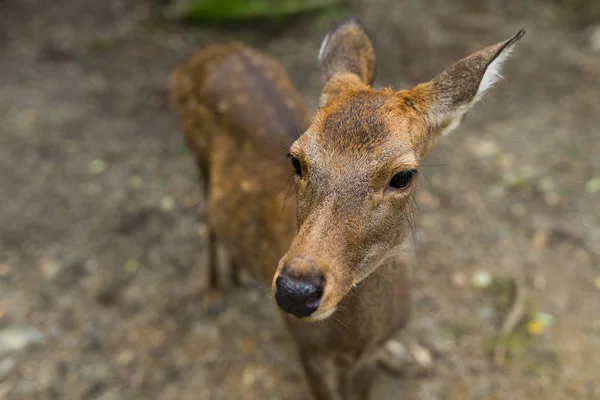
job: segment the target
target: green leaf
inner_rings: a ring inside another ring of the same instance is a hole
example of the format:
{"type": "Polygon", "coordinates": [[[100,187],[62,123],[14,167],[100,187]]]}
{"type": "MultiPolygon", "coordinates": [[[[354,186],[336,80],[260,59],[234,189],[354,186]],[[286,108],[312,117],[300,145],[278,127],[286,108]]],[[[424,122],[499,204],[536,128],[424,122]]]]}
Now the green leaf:
{"type": "Polygon", "coordinates": [[[288,16],[315,11],[343,3],[347,0],[194,0],[190,4],[179,9],[175,9],[167,10],[166,14],[167,18],[174,19],[181,19],[196,23],[200,22],[217,23],[250,20],[260,18],[264,18],[273,21],[279,21],[288,16]]]}
{"type": "Polygon", "coordinates": [[[592,178],[586,182],[585,189],[587,193],[593,194],[600,193],[600,176],[598,176],[592,178]]]}

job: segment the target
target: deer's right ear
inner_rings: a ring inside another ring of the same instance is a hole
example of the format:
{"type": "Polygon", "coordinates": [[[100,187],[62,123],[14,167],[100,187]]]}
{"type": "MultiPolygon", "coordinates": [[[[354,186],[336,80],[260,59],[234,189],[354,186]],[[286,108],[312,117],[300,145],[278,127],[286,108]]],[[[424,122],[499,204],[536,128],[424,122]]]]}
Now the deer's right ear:
{"type": "Polygon", "coordinates": [[[340,95],[343,91],[354,88],[364,87],[371,84],[374,78],[375,68],[375,55],[374,48],[361,22],[355,18],[350,18],[339,25],[327,34],[322,43],[318,58],[321,72],[322,90],[320,105],[324,106],[340,95]]]}

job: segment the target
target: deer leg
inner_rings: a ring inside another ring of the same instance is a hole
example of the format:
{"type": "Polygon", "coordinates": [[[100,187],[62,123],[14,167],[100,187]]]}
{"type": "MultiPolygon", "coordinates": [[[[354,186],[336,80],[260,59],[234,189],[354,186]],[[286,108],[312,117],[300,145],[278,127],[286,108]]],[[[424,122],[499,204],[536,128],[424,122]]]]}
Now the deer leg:
{"type": "Polygon", "coordinates": [[[329,357],[314,355],[306,355],[301,353],[300,357],[311,392],[316,400],[345,400],[339,386],[339,371],[334,362],[333,358],[329,357]]]}
{"type": "Polygon", "coordinates": [[[376,375],[377,369],[376,359],[374,358],[372,349],[367,349],[352,367],[348,368],[341,378],[344,391],[344,400],[371,400],[370,392],[376,375]]]}
{"type": "MultiPolygon", "coordinates": [[[[207,314],[211,316],[217,316],[224,310],[225,306],[223,291],[223,284],[220,271],[225,267],[229,269],[230,260],[223,247],[219,242],[215,233],[210,224],[207,224],[208,231],[207,234],[207,257],[206,261],[207,271],[207,290],[203,299],[203,305],[207,314]]],[[[202,189],[202,193],[205,200],[205,208],[210,195],[210,173],[207,160],[203,157],[197,157],[196,162],[198,173],[199,182],[202,189]]]]}
{"type": "Polygon", "coordinates": [[[218,316],[224,309],[224,300],[223,289],[220,281],[218,259],[218,245],[216,237],[213,231],[209,227],[208,238],[207,264],[208,268],[207,287],[207,291],[204,297],[204,307],[206,312],[211,316],[218,316]]]}

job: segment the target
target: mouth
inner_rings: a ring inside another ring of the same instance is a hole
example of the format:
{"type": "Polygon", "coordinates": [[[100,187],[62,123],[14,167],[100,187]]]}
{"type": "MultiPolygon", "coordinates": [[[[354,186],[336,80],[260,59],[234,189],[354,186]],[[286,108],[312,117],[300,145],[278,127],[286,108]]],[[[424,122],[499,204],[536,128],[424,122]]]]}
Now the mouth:
{"type": "Polygon", "coordinates": [[[331,309],[302,318],[299,319],[306,322],[315,322],[324,320],[328,318],[336,311],[336,307],[331,308],[331,309]]]}

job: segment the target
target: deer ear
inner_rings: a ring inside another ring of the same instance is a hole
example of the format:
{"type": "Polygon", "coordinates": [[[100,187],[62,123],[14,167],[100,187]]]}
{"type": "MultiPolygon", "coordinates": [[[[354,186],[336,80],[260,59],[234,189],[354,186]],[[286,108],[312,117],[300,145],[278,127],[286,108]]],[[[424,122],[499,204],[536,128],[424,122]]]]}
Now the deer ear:
{"type": "Polygon", "coordinates": [[[355,18],[350,18],[339,25],[328,33],[322,42],[318,58],[321,72],[322,90],[320,105],[324,106],[340,95],[345,90],[362,87],[372,84],[375,71],[375,55],[374,48],[361,22],[355,18]]]}
{"type": "Polygon", "coordinates": [[[431,103],[427,113],[427,121],[436,139],[455,129],[461,123],[469,109],[501,78],[500,71],[503,64],[511,53],[512,47],[526,32],[521,29],[516,35],[505,41],[489,47],[473,54],[457,62],[428,83],[416,86],[430,94],[431,103]]]}

